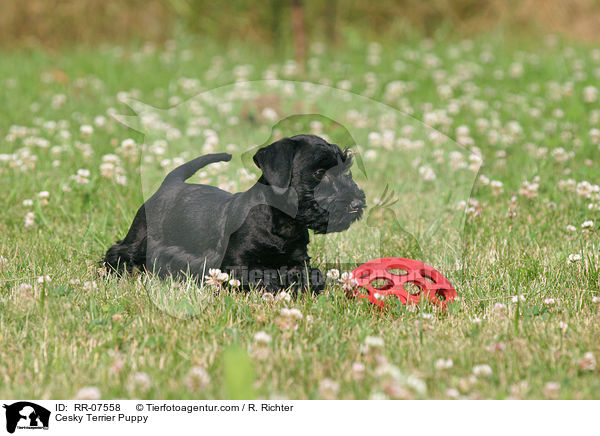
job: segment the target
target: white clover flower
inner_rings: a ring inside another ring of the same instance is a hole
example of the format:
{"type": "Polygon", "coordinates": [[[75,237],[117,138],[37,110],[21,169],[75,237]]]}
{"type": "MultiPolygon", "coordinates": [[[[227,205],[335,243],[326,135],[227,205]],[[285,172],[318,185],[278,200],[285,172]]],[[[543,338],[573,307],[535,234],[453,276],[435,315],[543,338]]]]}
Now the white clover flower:
{"type": "Polygon", "coordinates": [[[457,137],[457,143],[463,146],[463,147],[467,147],[469,148],[473,147],[474,143],[475,143],[473,138],[466,136],[459,136],[461,137],[457,137]]]}
{"type": "Polygon", "coordinates": [[[495,303],[494,308],[493,306],[493,311],[498,314],[503,314],[507,312],[507,308],[506,304],[502,303],[495,303]]]}
{"type": "Polygon", "coordinates": [[[461,152],[457,151],[452,151],[449,155],[450,161],[450,165],[452,169],[452,170],[456,171],[463,168],[466,168],[467,165],[464,156],[461,152]]]}
{"type": "Polygon", "coordinates": [[[30,295],[33,290],[33,286],[27,283],[21,283],[18,288],[18,291],[20,295],[30,295]]]}
{"type": "Polygon", "coordinates": [[[513,62],[509,67],[509,74],[511,78],[519,78],[523,75],[524,71],[524,69],[523,64],[522,64],[518,62],[513,62]]]}
{"type": "Polygon", "coordinates": [[[265,120],[270,121],[275,121],[280,117],[275,109],[268,107],[266,107],[262,110],[261,115],[265,120]]]}
{"type": "Polygon", "coordinates": [[[200,391],[205,389],[210,385],[211,378],[207,372],[203,367],[199,366],[195,366],[190,369],[184,381],[185,386],[191,391],[200,391]]]}
{"type": "Polygon", "coordinates": [[[238,175],[240,182],[245,183],[252,182],[255,178],[254,174],[244,168],[243,168],[239,170],[238,171],[238,175]]]}
{"type": "Polygon", "coordinates": [[[453,96],[453,91],[452,87],[446,84],[442,84],[437,87],[437,91],[439,95],[442,99],[447,99],[453,96]]]}
{"type": "Polygon", "coordinates": [[[253,338],[255,343],[264,344],[268,344],[272,342],[272,339],[270,335],[263,331],[260,331],[255,333],[253,338]]]}
{"type": "Polygon", "coordinates": [[[469,127],[465,125],[461,125],[456,128],[456,136],[468,136],[470,135],[470,131],[469,127]]]}
{"type": "Polygon", "coordinates": [[[136,391],[140,391],[144,393],[148,392],[152,386],[152,381],[150,377],[147,373],[143,372],[136,372],[130,377],[129,384],[130,389],[136,391]]]}
{"type": "Polygon", "coordinates": [[[298,319],[298,320],[303,318],[303,314],[302,313],[299,309],[295,308],[291,308],[293,309],[289,309],[289,316],[291,316],[293,318],[298,319]]]}
{"type": "Polygon", "coordinates": [[[93,291],[97,290],[98,287],[96,282],[94,281],[85,281],[83,285],[83,290],[88,291],[93,291]]]}
{"type": "Polygon", "coordinates": [[[214,269],[212,267],[209,271],[209,275],[205,276],[207,286],[219,287],[226,281],[229,279],[229,275],[227,273],[223,272],[219,269],[214,269]]]}
{"type": "Polygon", "coordinates": [[[339,270],[335,269],[331,269],[327,271],[327,278],[334,280],[338,280],[340,276],[340,274],[339,270]]]}
{"type": "Polygon", "coordinates": [[[111,163],[115,165],[117,165],[120,163],[121,159],[117,155],[113,154],[107,154],[102,156],[102,162],[107,163],[111,163]]]}
{"type": "Polygon", "coordinates": [[[356,377],[357,376],[361,376],[365,373],[366,368],[364,364],[360,362],[354,362],[351,367],[352,374],[356,377]]]}
{"type": "Polygon", "coordinates": [[[505,350],[505,346],[504,343],[500,342],[495,342],[486,347],[486,350],[491,353],[496,352],[501,352],[505,350]]]}
{"type": "Polygon", "coordinates": [[[491,376],[493,372],[490,366],[486,364],[480,364],[482,365],[478,365],[474,366],[472,370],[473,374],[477,377],[487,377],[491,376]]]}
{"type": "Polygon", "coordinates": [[[545,299],[544,300],[544,304],[548,306],[552,306],[552,305],[556,304],[556,300],[553,298],[547,298],[545,299]]]}
{"type": "Polygon", "coordinates": [[[520,191],[519,189],[519,194],[529,199],[532,199],[537,197],[538,193],[539,183],[535,182],[524,181],[521,186],[520,191]]]}
{"type": "Polygon", "coordinates": [[[106,117],[101,115],[94,117],[94,124],[98,127],[104,127],[106,123],[106,117]]]}
{"type": "Polygon", "coordinates": [[[478,154],[471,154],[469,157],[470,164],[469,165],[469,169],[474,172],[478,171],[481,166],[483,165],[483,161],[482,157],[478,154]]]}
{"type": "Polygon", "coordinates": [[[364,344],[366,351],[379,350],[384,348],[385,343],[383,338],[378,336],[367,336],[365,339],[364,344]]]}
{"type": "Polygon", "coordinates": [[[89,138],[93,133],[94,132],[94,128],[90,125],[81,125],[80,128],[80,132],[81,136],[85,138],[89,138]]]}
{"type": "Polygon", "coordinates": [[[576,190],[576,186],[577,184],[575,180],[571,179],[566,179],[568,180],[560,180],[558,183],[558,188],[561,190],[574,191],[576,190]]]}
{"type": "Polygon", "coordinates": [[[458,390],[454,388],[448,388],[445,393],[447,397],[453,399],[457,399],[459,396],[460,395],[458,390]]]}
{"type": "Polygon", "coordinates": [[[569,232],[574,232],[578,229],[575,226],[571,225],[567,225],[566,230],[569,232]]]}
{"type": "Polygon", "coordinates": [[[268,292],[264,292],[261,297],[262,300],[266,302],[270,302],[274,301],[275,298],[273,294],[268,292]]]}
{"type": "Polygon", "coordinates": [[[559,383],[555,382],[547,382],[544,387],[542,391],[545,397],[549,399],[556,399],[558,396],[561,387],[559,383]]]}
{"type": "Polygon", "coordinates": [[[285,317],[292,318],[298,320],[302,319],[304,317],[303,316],[302,312],[298,309],[294,308],[290,309],[286,308],[284,308],[280,310],[280,314],[285,317]]]}
{"type": "Polygon", "coordinates": [[[574,153],[572,152],[567,152],[564,148],[560,147],[557,148],[553,150],[552,149],[551,155],[555,160],[555,161],[559,163],[563,163],[574,157],[574,153]]]}
{"type": "Polygon", "coordinates": [[[62,94],[57,94],[53,96],[51,101],[51,105],[53,109],[58,109],[63,106],[67,99],[66,95],[62,94]]]}
{"type": "Polygon", "coordinates": [[[425,394],[427,390],[426,383],[420,378],[413,375],[409,375],[401,378],[400,381],[401,383],[410,388],[416,392],[421,394],[425,394]]]}
{"type": "Polygon", "coordinates": [[[276,299],[279,301],[290,302],[291,300],[291,295],[288,293],[284,291],[282,291],[277,294],[276,299]]]}
{"type": "Polygon", "coordinates": [[[579,368],[583,371],[593,371],[596,369],[597,363],[594,354],[591,352],[586,352],[583,357],[579,359],[578,364],[579,368]]]}
{"type": "Polygon", "coordinates": [[[517,296],[513,296],[511,300],[513,302],[511,303],[525,302],[526,300],[524,296],[523,295],[519,295],[517,296]]]}
{"type": "Polygon", "coordinates": [[[432,167],[427,165],[423,166],[421,166],[418,171],[419,171],[419,175],[423,178],[424,181],[428,182],[432,181],[436,179],[436,175],[432,167]]]}
{"type": "Polygon", "coordinates": [[[593,144],[599,144],[600,142],[600,129],[594,128],[592,128],[588,133],[589,136],[593,144]]]}
{"type": "Polygon", "coordinates": [[[493,180],[490,183],[492,194],[496,196],[502,194],[503,190],[503,184],[501,181],[493,180]]]}
{"type": "Polygon", "coordinates": [[[567,331],[568,327],[568,324],[562,321],[561,320],[558,324],[559,329],[563,332],[563,333],[567,331]]]}
{"type": "Polygon", "coordinates": [[[328,378],[324,378],[326,379],[321,380],[319,384],[319,391],[320,397],[327,400],[331,400],[336,399],[340,389],[339,383],[336,382],[328,378]]]}
{"type": "Polygon", "coordinates": [[[90,171],[86,169],[79,169],[76,175],[75,175],[71,177],[79,184],[87,184],[89,183],[90,171]]]}
{"type": "Polygon", "coordinates": [[[50,195],[48,191],[40,191],[42,192],[38,193],[38,197],[40,200],[40,205],[45,206],[46,206],[49,204],[49,200],[50,195]]]}
{"type": "Polygon", "coordinates": [[[101,400],[101,393],[99,388],[94,386],[86,386],[88,387],[81,388],[76,394],[74,400],[101,400]]]}
{"type": "Polygon", "coordinates": [[[228,283],[229,283],[230,286],[234,288],[238,288],[241,284],[241,281],[236,279],[230,279],[228,283]]]}
{"type": "Polygon", "coordinates": [[[583,181],[579,183],[578,183],[576,187],[576,191],[579,196],[586,198],[590,198],[593,193],[598,191],[599,187],[597,185],[593,185],[589,182],[587,181],[583,181]]]}
{"type": "Polygon", "coordinates": [[[114,164],[110,162],[103,162],[100,166],[100,172],[101,176],[109,179],[112,178],[115,174],[115,168],[116,168],[114,164]]]}
{"type": "Polygon", "coordinates": [[[43,275],[39,277],[38,278],[37,282],[41,284],[47,282],[51,282],[52,280],[50,276],[48,275],[43,276],[43,275]]]}
{"type": "Polygon", "coordinates": [[[127,138],[121,142],[121,147],[124,149],[133,149],[136,147],[136,143],[135,140],[131,138],[127,138]]]}
{"type": "Polygon", "coordinates": [[[372,391],[369,398],[371,400],[377,401],[388,400],[389,398],[384,392],[378,391],[372,391]]]}
{"type": "Polygon", "coordinates": [[[344,291],[351,291],[355,289],[358,285],[357,281],[353,276],[352,272],[344,272],[338,280],[342,285],[344,291]]]}
{"type": "Polygon", "coordinates": [[[35,226],[35,214],[32,212],[28,212],[25,217],[25,221],[24,224],[25,228],[30,228],[35,226]]]}
{"type": "Polygon", "coordinates": [[[596,304],[600,304],[600,296],[593,296],[592,299],[592,303],[596,304]]]}
{"type": "Polygon", "coordinates": [[[445,370],[449,369],[453,367],[453,363],[452,359],[445,359],[441,358],[443,359],[438,359],[434,364],[435,369],[438,370],[445,370]]]}
{"type": "Polygon", "coordinates": [[[347,80],[342,80],[338,82],[336,86],[341,89],[347,91],[351,89],[352,88],[352,84],[351,81],[346,79],[347,80]]]}
{"type": "Polygon", "coordinates": [[[597,101],[598,97],[598,90],[596,87],[592,86],[586,86],[583,90],[583,98],[585,103],[593,103],[597,101]]]}
{"type": "Polygon", "coordinates": [[[580,254],[570,254],[568,258],[568,264],[573,264],[578,262],[582,260],[582,255],[580,254]]]}
{"type": "Polygon", "coordinates": [[[22,205],[25,207],[29,207],[33,206],[33,200],[31,199],[25,199],[24,201],[23,199],[22,205]]]}
{"type": "Polygon", "coordinates": [[[377,148],[382,146],[382,135],[378,132],[373,131],[368,134],[368,142],[369,146],[377,148]]]}
{"type": "Polygon", "coordinates": [[[588,220],[581,224],[582,229],[589,229],[594,227],[594,221],[588,220]]]}

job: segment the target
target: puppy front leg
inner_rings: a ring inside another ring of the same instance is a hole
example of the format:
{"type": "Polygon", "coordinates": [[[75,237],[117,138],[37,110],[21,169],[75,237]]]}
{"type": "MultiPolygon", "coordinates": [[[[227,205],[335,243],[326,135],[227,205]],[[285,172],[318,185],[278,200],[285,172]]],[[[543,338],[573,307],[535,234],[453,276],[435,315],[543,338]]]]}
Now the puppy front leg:
{"type": "Polygon", "coordinates": [[[318,294],[323,291],[325,283],[325,277],[319,269],[313,268],[308,265],[293,267],[289,269],[285,268],[280,269],[280,274],[284,282],[283,285],[287,288],[291,286],[291,289],[295,291],[309,291],[313,293],[318,294]]]}
{"type": "Polygon", "coordinates": [[[224,269],[230,276],[232,278],[240,281],[242,289],[246,291],[257,288],[269,292],[276,293],[284,288],[281,283],[280,274],[277,269],[264,269],[258,268],[250,269],[243,267],[237,267],[225,266],[224,269]]]}

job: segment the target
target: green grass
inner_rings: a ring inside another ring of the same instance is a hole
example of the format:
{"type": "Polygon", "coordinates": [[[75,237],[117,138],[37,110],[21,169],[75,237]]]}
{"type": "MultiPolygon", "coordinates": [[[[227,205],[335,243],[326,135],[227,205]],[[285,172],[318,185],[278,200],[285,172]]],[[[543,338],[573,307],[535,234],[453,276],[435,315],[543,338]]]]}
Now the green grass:
{"type": "Polygon", "coordinates": [[[597,193],[585,198],[559,182],[569,179],[599,185],[600,150],[591,130],[600,126],[599,100],[584,102],[584,87],[596,84],[600,73],[600,53],[582,45],[525,43],[517,47],[489,37],[472,42],[412,41],[379,47],[358,45],[311,55],[306,71],[288,71],[286,60],[262,55],[260,48],[240,46],[223,53],[216,44],[181,40],[175,48],[112,47],[84,51],[4,53],[0,58],[0,151],[8,156],[0,163],[1,195],[0,254],[5,260],[0,275],[0,398],[73,398],[86,386],[98,387],[102,398],[443,398],[598,398],[599,333],[600,261],[599,212],[588,206],[600,203],[597,193]],[[213,149],[233,151],[235,159],[194,178],[234,190],[247,188],[258,174],[241,154],[278,136],[306,131],[314,120],[323,123],[323,133],[360,153],[365,170],[354,169],[356,179],[366,192],[370,209],[361,223],[338,235],[313,237],[310,254],[318,268],[338,266],[344,271],[380,255],[418,258],[440,268],[453,282],[460,296],[444,313],[425,303],[415,311],[393,303],[382,312],[365,301],[347,298],[339,283],[332,281],[322,296],[265,300],[258,290],[248,294],[178,286],[170,282],[98,276],[97,261],[115,240],[124,236],[138,207],[173,163],[160,164],[164,158],[191,158],[213,149]],[[218,106],[234,87],[211,91],[240,77],[252,80],[264,79],[267,69],[280,79],[318,83],[350,89],[348,102],[333,90],[292,89],[253,84],[254,96],[234,95],[228,108],[218,106]],[[171,127],[163,129],[152,123],[139,133],[110,118],[110,113],[133,114],[117,97],[124,90],[130,98],[164,109],[181,102],[176,112],[152,112],[171,127]],[[504,185],[498,196],[473,170],[450,168],[450,152],[457,151],[468,165],[471,153],[480,153],[484,162],[478,174],[504,185]],[[424,146],[413,151],[369,142],[369,133],[386,131],[424,146]],[[117,154],[126,184],[102,176],[100,166],[106,154],[117,154]],[[267,106],[277,110],[279,118],[299,112],[319,114],[286,121],[276,132],[262,110],[267,106]],[[435,129],[459,142],[458,126],[469,126],[465,149],[444,138],[437,144],[430,135],[435,129]],[[463,221],[456,204],[470,196],[478,202],[463,221]],[[400,201],[393,206],[377,204],[387,184],[400,201]],[[417,169],[427,163],[438,177],[424,182],[417,169]],[[165,155],[141,148],[167,138],[165,155]],[[529,197],[521,189],[524,181],[532,182],[539,176],[537,192],[529,197]],[[78,184],[72,177],[80,169],[90,170],[88,184],[78,184]],[[394,96],[385,88],[391,81],[403,81],[402,92],[394,96]],[[356,108],[366,125],[347,119],[349,108],[356,108]],[[210,92],[217,104],[191,98],[199,92],[210,92]],[[129,137],[136,141],[132,155],[120,144],[129,137]],[[281,312],[282,308],[300,309],[302,320],[281,312]],[[264,330],[272,340],[261,344],[253,335],[264,330]],[[380,124],[380,115],[396,117],[392,127],[380,124]],[[429,128],[434,110],[443,110],[445,115],[429,128]],[[80,125],[95,126],[89,138],[80,132],[80,125]],[[205,128],[217,131],[218,141],[213,145],[205,128]],[[47,206],[37,195],[42,190],[50,193],[47,206]],[[33,226],[24,226],[26,213],[33,212],[33,226]],[[443,369],[439,359],[452,359],[452,368],[443,369]],[[583,260],[568,264],[569,255],[578,253],[583,260]],[[561,163],[559,147],[572,154],[561,163]],[[187,88],[182,78],[199,80],[187,88]],[[95,123],[97,115],[107,118],[101,126],[95,123]],[[595,222],[586,230],[580,226],[587,220],[595,222]],[[199,137],[186,129],[197,126],[199,137]],[[52,281],[37,283],[46,274],[52,281]],[[239,65],[251,66],[244,75],[239,65]]]}

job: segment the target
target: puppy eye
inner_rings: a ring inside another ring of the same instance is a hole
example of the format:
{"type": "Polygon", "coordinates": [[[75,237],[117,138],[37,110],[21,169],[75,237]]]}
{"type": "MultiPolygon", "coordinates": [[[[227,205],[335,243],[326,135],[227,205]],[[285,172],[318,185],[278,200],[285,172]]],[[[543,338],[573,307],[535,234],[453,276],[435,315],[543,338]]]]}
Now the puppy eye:
{"type": "Polygon", "coordinates": [[[313,175],[317,180],[321,180],[323,177],[325,173],[325,170],[323,169],[319,169],[313,173],[313,175]]]}

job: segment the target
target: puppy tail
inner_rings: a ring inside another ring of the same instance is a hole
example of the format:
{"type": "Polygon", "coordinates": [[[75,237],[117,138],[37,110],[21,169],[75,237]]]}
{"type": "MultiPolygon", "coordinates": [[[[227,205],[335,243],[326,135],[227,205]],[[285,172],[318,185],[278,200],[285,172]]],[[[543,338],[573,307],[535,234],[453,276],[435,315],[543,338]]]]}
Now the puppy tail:
{"type": "Polygon", "coordinates": [[[230,161],[233,155],[226,153],[220,153],[216,154],[210,154],[199,157],[176,168],[167,175],[162,185],[177,183],[182,183],[194,174],[200,169],[207,165],[217,162],[226,161],[230,161]]]}

